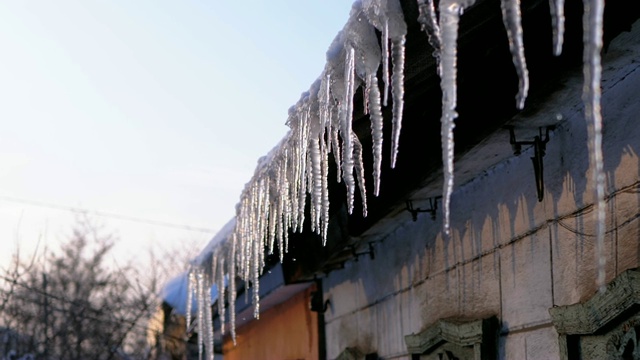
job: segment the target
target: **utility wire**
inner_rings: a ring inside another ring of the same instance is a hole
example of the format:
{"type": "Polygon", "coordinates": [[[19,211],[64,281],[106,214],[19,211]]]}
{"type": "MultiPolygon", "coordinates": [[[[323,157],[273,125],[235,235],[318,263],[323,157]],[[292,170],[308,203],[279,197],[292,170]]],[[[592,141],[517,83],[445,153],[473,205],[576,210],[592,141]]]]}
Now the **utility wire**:
{"type": "Polygon", "coordinates": [[[24,204],[38,207],[47,208],[78,213],[86,213],[102,217],[106,217],[152,225],[180,229],[190,231],[208,233],[213,233],[214,230],[206,228],[174,223],[131,216],[82,208],[55,204],[6,196],[0,196],[0,201],[10,202],[24,204]]]}

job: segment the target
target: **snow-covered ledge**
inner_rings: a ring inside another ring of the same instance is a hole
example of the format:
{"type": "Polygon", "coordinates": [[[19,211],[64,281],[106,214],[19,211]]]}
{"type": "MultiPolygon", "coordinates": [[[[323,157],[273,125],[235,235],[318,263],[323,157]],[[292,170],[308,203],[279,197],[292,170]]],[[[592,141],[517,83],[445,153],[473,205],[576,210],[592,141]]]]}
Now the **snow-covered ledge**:
{"type": "Polygon", "coordinates": [[[461,358],[478,360],[495,358],[497,342],[497,317],[490,317],[486,319],[467,320],[461,319],[444,319],[440,320],[419,333],[405,336],[405,342],[407,346],[408,353],[413,357],[418,357],[424,354],[448,354],[446,358],[461,358]]]}
{"type": "Polygon", "coordinates": [[[559,343],[563,359],[573,359],[580,354],[580,359],[609,359],[632,358],[627,355],[633,355],[634,360],[640,356],[640,347],[638,343],[640,332],[640,270],[636,268],[628,270],[622,273],[607,285],[605,291],[600,291],[584,302],[571,305],[554,307],[549,310],[554,325],[559,334],[559,343]]]}

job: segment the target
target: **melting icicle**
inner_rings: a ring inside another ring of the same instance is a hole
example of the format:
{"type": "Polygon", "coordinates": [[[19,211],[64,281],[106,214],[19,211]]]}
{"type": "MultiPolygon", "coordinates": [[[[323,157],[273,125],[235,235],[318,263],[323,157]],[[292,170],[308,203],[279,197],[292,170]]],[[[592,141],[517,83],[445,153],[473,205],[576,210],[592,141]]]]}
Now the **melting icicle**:
{"type": "Polygon", "coordinates": [[[218,294],[218,310],[220,319],[221,327],[221,334],[225,335],[226,306],[225,308],[225,293],[226,289],[224,269],[225,261],[224,257],[221,257],[220,262],[221,262],[220,267],[217,284],[218,294]]]}
{"type": "Polygon", "coordinates": [[[209,360],[214,359],[214,335],[213,320],[213,316],[211,306],[204,306],[205,330],[205,334],[206,338],[205,345],[205,358],[209,360]]]}
{"type": "Polygon", "coordinates": [[[253,256],[254,260],[252,270],[252,278],[251,276],[253,291],[253,295],[254,317],[259,320],[260,305],[259,304],[260,297],[259,294],[259,282],[260,270],[258,258],[261,256],[261,249],[258,242],[254,242],[253,251],[253,256]]]}
{"type": "Polygon", "coordinates": [[[366,0],[363,4],[363,9],[370,23],[380,31],[382,32],[382,53],[383,81],[385,84],[385,92],[383,102],[384,106],[387,106],[388,87],[390,84],[393,98],[392,118],[392,137],[391,168],[395,167],[399,139],[402,119],[404,90],[404,51],[405,38],[407,31],[407,26],[404,20],[403,10],[398,0],[388,0],[384,1],[376,0],[366,0]],[[392,77],[390,82],[388,78],[389,56],[391,56],[393,68],[392,77]],[[391,49],[389,49],[389,42],[391,42],[391,49]]]}
{"type": "Polygon", "coordinates": [[[322,168],[321,166],[322,174],[322,217],[322,227],[321,234],[323,242],[323,246],[325,246],[327,241],[327,237],[329,221],[330,220],[329,215],[330,205],[329,201],[328,186],[328,174],[329,170],[328,161],[328,149],[326,144],[323,140],[321,149],[322,153],[322,168]]]}
{"type": "Polygon", "coordinates": [[[382,63],[383,77],[384,89],[383,104],[386,108],[388,102],[389,82],[389,26],[388,21],[389,20],[385,19],[384,24],[382,28],[382,36],[381,40],[382,44],[382,63]]]}
{"type": "Polygon", "coordinates": [[[235,265],[237,260],[236,257],[236,251],[237,245],[236,240],[236,236],[235,231],[231,236],[231,247],[229,257],[230,261],[229,262],[229,296],[228,303],[229,301],[230,324],[231,329],[230,332],[235,347],[236,343],[236,331],[235,327],[236,319],[235,303],[236,299],[236,269],[235,265]]]}
{"type": "MultiPolygon", "coordinates": [[[[381,51],[378,38],[375,32],[375,27],[367,20],[364,7],[357,1],[353,7],[351,16],[344,30],[346,36],[345,47],[355,49],[355,71],[358,78],[364,80],[365,86],[363,93],[368,107],[371,124],[373,160],[374,193],[377,197],[379,193],[382,155],[383,127],[383,119],[381,109],[380,91],[376,75],[380,66],[381,51]]],[[[372,6],[379,10],[378,4],[369,4],[372,6]]],[[[396,68],[394,63],[394,75],[396,68]]],[[[387,29],[390,29],[387,22],[387,29]]]]}
{"type": "Polygon", "coordinates": [[[348,209],[350,215],[353,209],[355,186],[355,182],[353,174],[354,161],[353,156],[353,140],[351,136],[353,107],[353,95],[355,91],[355,50],[351,47],[346,50],[345,69],[345,83],[344,98],[342,114],[342,121],[341,130],[343,141],[343,175],[348,193],[348,209]]]}
{"type": "Polygon", "coordinates": [[[204,282],[204,278],[201,270],[199,269],[196,273],[196,277],[197,287],[196,291],[197,295],[197,315],[198,343],[198,347],[199,359],[202,360],[203,351],[205,334],[204,327],[205,300],[204,282]]]}
{"type": "Polygon", "coordinates": [[[340,126],[333,124],[331,130],[331,146],[335,161],[338,166],[336,166],[337,182],[340,183],[342,179],[342,175],[341,168],[340,164],[342,163],[341,150],[340,142],[339,137],[339,132],[340,126]]]}
{"type": "Polygon", "coordinates": [[[374,195],[379,196],[381,171],[383,134],[383,119],[380,101],[380,93],[378,87],[378,80],[375,74],[370,74],[367,79],[370,102],[370,114],[371,128],[373,143],[373,166],[374,188],[374,195]]]}
{"type": "Polygon", "coordinates": [[[418,20],[421,25],[421,29],[426,33],[430,44],[434,48],[433,55],[439,65],[440,60],[441,38],[440,29],[437,22],[436,13],[433,0],[417,0],[419,8],[419,15],[418,20]]]}
{"type": "Polygon", "coordinates": [[[307,164],[309,129],[309,125],[306,117],[304,121],[300,121],[299,128],[299,139],[300,147],[297,161],[300,167],[298,175],[300,178],[299,183],[298,206],[297,210],[298,212],[298,224],[297,228],[298,232],[302,232],[305,215],[304,209],[306,200],[307,182],[305,177],[307,169],[307,164]]]}
{"type": "Polygon", "coordinates": [[[355,165],[356,175],[358,179],[358,185],[360,189],[362,203],[363,213],[363,217],[367,217],[367,206],[366,191],[364,175],[364,168],[362,155],[363,151],[362,145],[354,132],[353,131],[351,135],[354,145],[354,149],[355,165]]]}
{"type": "Polygon", "coordinates": [[[319,134],[315,133],[316,129],[315,128],[310,138],[310,155],[311,163],[312,185],[312,201],[314,212],[313,222],[315,227],[319,229],[320,227],[320,223],[321,215],[323,211],[322,206],[323,197],[322,164],[319,134]]]}
{"type": "Polygon", "coordinates": [[[457,42],[459,19],[461,8],[460,4],[453,0],[445,0],[440,3],[440,27],[442,36],[441,83],[443,98],[442,103],[441,136],[443,152],[444,181],[443,188],[443,199],[442,197],[444,220],[444,231],[447,236],[450,232],[450,198],[453,190],[454,174],[454,146],[453,131],[457,114],[455,110],[457,101],[457,87],[456,83],[457,71],[457,42]]]}
{"type": "Polygon", "coordinates": [[[186,310],[186,327],[188,333],[191,322],[192,309],[193,295],[195,288],[196,288],[195,275],[191,268],[188,273],[188,282],[186,310]]]}
{"type": "Polygon", "coordinates": [[[518,109],[523,109],[528,92],[529,84],[528,71],[524,52],[523,33],[521,22],[521,17],[520,0],[501,0],[501,6],[504,25],[509,39],[509,46],[512,56],[513,61],[519,80],[519,89],[516,98],[516,105],[518,109]]]}
{"type": "Polygon", "coordinates": [[[393,71],[392,78],[392,84],[393,106],[392,112],[393,116],[392,121],[392,140],[391,167],[394,168],[396,163],[398,151],[400,133],[402,125],[404,99],[404,73],[405,51],[405,36],[402,35],[392,40],[393,71]]]}
{"type": "MultiPolygon", "coordinates": [[[[221,295],[224,289],[224,283],[221,287],[220,283],[216,283],[216,274],[219,272],[224,273],[223,265],[222,261],[225,259],[218,256],[218,250],[213,252],[212,257],[211,275],[212,283],[216,285],[219,294],[218,299],[218,312],[220,315],[222,329],[224,329],[224,303],[223,296],[221,295]]],[[[213,356],[214,341],[213,326],[212,321],[211,306],[206,306],[205,321],[206,319],[206,339],[205,344],[206,358],[208,359],[213,356]]]]}
{"type": "Polygon", "coordinates": [[[602,148],[602,121],[600,101],[601,95],[601,59],[600,54],[602,47],[602,22],[604,7],[604,0],[584,0],[583,31],[584,51],[583,55],[584,69],[583,101],[585,105],[585,116],[587,123],[589,142],[590,166],[593,170],[591,178],[594,183],[596,234],[597,285],[600,292],[605,292],[605,274],[606,258],[604,252],[605,222],[605,178],[602,148]]]}
{"type": "Polygon", "coordinates": [[[553,52],[555,56],[559,56],[562,52],[563,43],[564,39],[565,21],[564,12],[564,0],[549,0],[550,12],[552,22],[553,40],[553,52]]]}

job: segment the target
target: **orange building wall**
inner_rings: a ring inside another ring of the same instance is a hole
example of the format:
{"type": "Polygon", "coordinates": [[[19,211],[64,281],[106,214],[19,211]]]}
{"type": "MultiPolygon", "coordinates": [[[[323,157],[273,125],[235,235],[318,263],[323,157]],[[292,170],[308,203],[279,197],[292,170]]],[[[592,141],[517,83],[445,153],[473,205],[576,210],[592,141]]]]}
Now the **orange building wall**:
{"type": "Polygon", "coordinates": [[[309,306],[312,287],[299,293],[290,299],[260,314],[260,319],[251,322],[237,329],[237,346],[234,347],[230,337],[226,336],[223,345],[224,360],[268,359],[287,360],[318,360],[318,317],[316,313],[310,311],[309,306]]]}

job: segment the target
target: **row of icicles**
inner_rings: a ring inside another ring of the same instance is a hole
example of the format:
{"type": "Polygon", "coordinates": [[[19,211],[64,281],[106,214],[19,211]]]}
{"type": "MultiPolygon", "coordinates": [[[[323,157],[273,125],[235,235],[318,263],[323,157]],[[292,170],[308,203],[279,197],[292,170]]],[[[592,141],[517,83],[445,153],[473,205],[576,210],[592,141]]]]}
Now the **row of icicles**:
{"type": "MultiPolygon", "coordinates": [[[[281,260],[288,247],[289,230],[301,232],[305,221],[306,198],[310,194],[310,228],[326,242],[329,222],[329,152],[333,155],[337,165],[337,182],[344,181],[347,189],[348,211],[353,213],[356,185],[361,193],[363,216],[367,215],[367,206],[361,143],[352,129],[353,100],[356,89],[363,86],[365,114],[369,114],[373,144],[373,195],[379,195],[382,152],[383,127],[382,106],[387,106],[390,95],[392,108],[391,167],[395,166],[402,120],[404,87],[404,51],[407,28],[399,0],[362,0],[354,3],[348,22],[332,43],[327,53],[327,63],[321,76],[289,111],[289,132],[268,155],[260,159],[253,178],[246,185],[237,208],[236,224],[228,239],[215,249],[209,264],[194,264],[189,275],[187,326],[191,323],[191,305],[195,293],[198,312],[197,330],[201,355],[208,359],[213,358],[213,330],[208,288],[214,283],[219,290],[218,313],[222,326],[221,333],[225,332],[225,287],[229,289],[230,332],[235,344],[235,313],[236,277],[252,288],[251,294],[255,318],[259,317],[259,279],[265,264],[265,253],[273,254],[276,246],[281,260]],[[382,93],[376,75],[382,64],[382,93]],[[375,32],[381,33],[381,45],[375,32]]],[[[419,21],[435,51],[443,96],[441,126],[443,167],[444,171],[443,201],[444,234],[449,237],[450,196],[453,190],[454,170],[454,145],[453,132],[456,116],[456,76],[458,23],[463,10],[473,5],[475,0],[441,0],[437,12],[432,0],[417,0],[420,12],[419,21]]],[[[602,290],[604,280],[603,240],[604,236],[604,178],[601,142],[600,88],[603,0],[584,0],[584,78],[583,97],[590,141],[590,161],[595,186],[597,237],[598,284],[602,290]]],[[[516,106],[522,110],[528,91],[528,74],[524,50],[519,0],[501,0],[501,9],[513,60],[519,79],[516,106]]],[[[561,54],[564,29],[564,0],[550,0],[555,54],[561,54]]]]}

